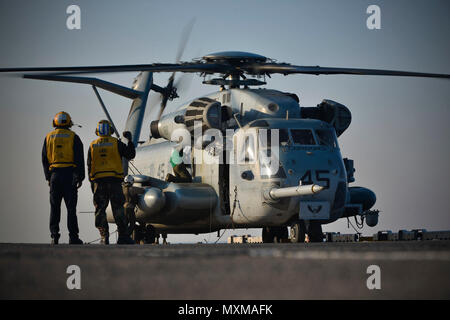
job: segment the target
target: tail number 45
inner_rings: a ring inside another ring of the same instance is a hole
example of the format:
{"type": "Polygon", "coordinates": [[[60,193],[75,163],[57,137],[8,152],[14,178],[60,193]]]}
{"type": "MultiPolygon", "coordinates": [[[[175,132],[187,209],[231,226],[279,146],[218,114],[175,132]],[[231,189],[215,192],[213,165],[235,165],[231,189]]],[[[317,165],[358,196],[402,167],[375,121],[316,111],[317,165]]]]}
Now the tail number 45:
{"type": "MultiPolygon", "coordinates": [[[[319,184],[322,186],[327,189],[330,185],[330,179],[324,176],[329,174],[329,170],[316,170],[315,173],[315,180],[318,182],[324,182],[324,184],[319,184]]],[[[312,170],[308,170],[300,179],[303,185],[309,185],[315,183],[312,179],[312,170]]]]}

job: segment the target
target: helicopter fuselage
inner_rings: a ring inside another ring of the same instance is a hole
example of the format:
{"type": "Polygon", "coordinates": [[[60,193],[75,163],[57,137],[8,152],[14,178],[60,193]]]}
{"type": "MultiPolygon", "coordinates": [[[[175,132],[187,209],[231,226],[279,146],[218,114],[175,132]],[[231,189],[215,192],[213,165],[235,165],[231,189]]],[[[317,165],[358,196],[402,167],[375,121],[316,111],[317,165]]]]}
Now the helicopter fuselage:
{"type": "MultiPolygon", "coordinates": [[[[172,170],[169,159],[177,143],[168,138],[152,139],[137,148],[137,155],[130,168],[136,174],[151,177],[165,194],[166,205],[157,213],[147,213],[141,204],[137,210],[137,219],[142,224],[151,224],[161,233],[204,233],[226,228],[246,228],[287,225],[299,219],[314,219],[323,224],[333,222],[343,216],[349,197],[347,173],[337,140],[334,127],[325,121],[301,118],[300,107],[294,95],[274,90],[256,89],[231,89],[217,92],[207,96],[210,100],[220,102],[221,110],[221,137],[205,145],[193,139],[193,147],[185,147],[184,160],[193,177],[193,183],[165,183],[164,179],[172,170]],[[299,196],[271,197],[271,191],[304,185],[317,185],[323,187],[320,193],[299,196]],[[262,161],[263,155],[272,153],[277,163],[270,168],[262,161]],[[271,135],[277,130],[276,143],[271,135]],[[238,161],[240,151],[243,158],[238,161]]],[[[192,104],[191,102],[180,107],[175,111],[162,117],[160,125],[173,120],[192,104]]]]}

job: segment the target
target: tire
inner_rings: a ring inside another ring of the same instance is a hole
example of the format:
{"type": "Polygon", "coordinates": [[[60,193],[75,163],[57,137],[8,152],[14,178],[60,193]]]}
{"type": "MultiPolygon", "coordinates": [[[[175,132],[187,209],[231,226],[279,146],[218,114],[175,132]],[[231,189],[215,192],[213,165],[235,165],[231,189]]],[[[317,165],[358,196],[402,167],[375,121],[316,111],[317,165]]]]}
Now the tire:
{"type": "Polygon", "coordinates": [[[278,243],[282,243],[288,240],[289,238],[288,232],[288,228],[286,227],[274,227],[272,228],[271,228],[274,235],[274,242],[278,243]]]}
{"type": "Polygon", "coordinates": [[[306,228],[304,220],[301,220],[296,222],[291,226],[290,231],[290,239],[292,243],[303,243],[305,240],[306,228]]]}
{"type": "Polygon", "coordinates": [[[262,237],[263,243],[273,243],[274,241],[274,235],[271,228],[269,227],[264,227],[262,230],[262,237]]]}
{"type": "Polygon", "coordinates": [[[322,226],[319,222],[315,221],[309,221],[307,228],[307,233],[309,238],[309,242],[323,242],[323,237],[322,226]]]}

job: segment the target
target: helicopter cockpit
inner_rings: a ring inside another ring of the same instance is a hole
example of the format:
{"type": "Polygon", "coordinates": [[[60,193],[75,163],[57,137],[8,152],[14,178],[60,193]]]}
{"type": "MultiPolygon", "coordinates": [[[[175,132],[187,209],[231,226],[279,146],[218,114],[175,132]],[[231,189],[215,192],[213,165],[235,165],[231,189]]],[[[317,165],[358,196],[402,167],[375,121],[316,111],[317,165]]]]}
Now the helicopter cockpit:
{"type": "MultiPolygon", "coordinates": [[[[234,154],[237,164],[252,164],[259,167],[260,179],[280,179],[287,178],[286,170],[290,165],[299,161],[306,164],[310,167],[322,166],[329,167],[329,163],[338,163],[342,162],[335,131],[333,127],[327,123],[318,120],[306,119],[294,119],[290,120],[280,119],[269,119],[265,120],[257,120],[250,123],[237,132],[234,138],[234,154]],[[327,152],[334,160],[328,161],[326,165],[322,165],[317,162],[323,162],[314,155],[320,152],[327,152]],[[279,166],[273,164],[279,162],[279,166]]],[[[293,170],[287,169],[289,175],[293,175],[293,170]]],[[[343,165],[337,171],[342,171],[343,165]]]]}
{"type": "MultiPolygon", "coordinates": [[[[231,184],[240,183],[241,189],[245,186],[251,190],[252,185],[259,186],[263,185],[263,190],[270,188],[286,188],[304,185],[316,185],[324,187],[323,191],[317,194],[301,197],[307,201],[322,201],[330,204],[330,210],[343,208],[345,198],[345,194],[337,196],[339,190],[345,190],[346,183],[346,173],[339,147],[334,127],[323,121],[312,119],[262,119],[251,122],[237,131],[234,137],[234,154],[237,166],[235,172],[240,174],[235,174],[231,179],[231,184]]],[[[294,208],[299,205],[299,197],[291,197],[288,201],[288,207],[294,208]]],[[[271,201],[271,199],[263,199],[272,205],[277,205],[278,201],[271,201]]],[[[332,218],[333,214],[329,212],[325,218],[332,218]]]]}

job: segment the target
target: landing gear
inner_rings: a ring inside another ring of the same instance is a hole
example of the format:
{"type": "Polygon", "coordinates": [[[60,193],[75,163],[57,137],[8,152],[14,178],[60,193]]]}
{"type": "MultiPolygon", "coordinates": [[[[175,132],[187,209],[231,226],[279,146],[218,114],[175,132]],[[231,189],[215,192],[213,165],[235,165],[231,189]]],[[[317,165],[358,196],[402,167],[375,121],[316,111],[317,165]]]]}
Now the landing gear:
{"type": "Polygon", "coordinates": [[[323,237],[322,228],[320,223],[316,221],[311,221],[299,220],[292,225],[290,230],[290,234],[291,242],[296,243],[301,243],[305,242],[306,233],[308,236],[309,242],[323,242],[323,237]]]}
{"type": "Polygon", "coordinates": [[[155,229],[152,225],[148,224],[145,228],[145,233],[144,240],[145,244],[154,244],[156,239],[156,233],[155,229]]]}
{"type": "Polygon", "coordinates": [[[162,233],[163,242],[163,246],[164,245],[168,244],[167,239],[167,234],[166,233],[162,233]]]}
{"type": "Polygon", "coordinates": [[[284,242],[288,240],[288,232],[287,227],[266,227],[262,229],[262,237],[263,243],[280,243],[284,242]]]}
{"type": "Polygon", "coordinates": [[[134,229],[131,235],[132,239],[138,244],[144,244],[145,234],[145,227],[139,224],[136,224],[134,229]]]}
{"type": "Polygon", "coordinates": [[[136,224],[134,229],[132,233],[132,238],[136,243],[141,244],[155,244],[156,234],[155,228],[151,225],[148,225],[144,226],[140,224],[136,224]]]}
{"type": "Polygon", "coordinates": [[[306,228],[304,219],[296,222],[291,226],[290,231],[290,236],[291,242],[296,243],[303,243],[305,240],[306,228]]]}
{"type": "Polygon", "coordinates": [[[307,231],[309,239],[309,242],[323,242],[323,235],[322,228],[321,224],[315,221],[310,221],[308,225],[308,231],[307,231]]]}

